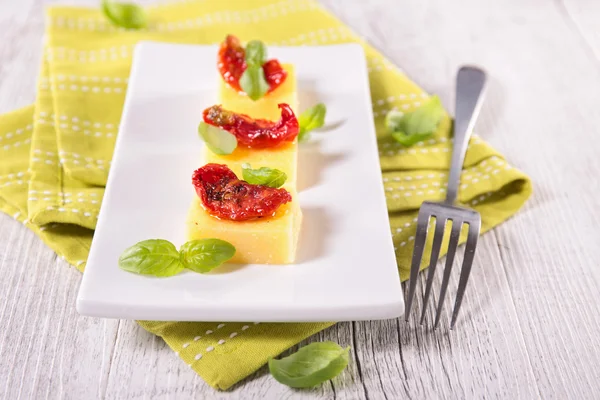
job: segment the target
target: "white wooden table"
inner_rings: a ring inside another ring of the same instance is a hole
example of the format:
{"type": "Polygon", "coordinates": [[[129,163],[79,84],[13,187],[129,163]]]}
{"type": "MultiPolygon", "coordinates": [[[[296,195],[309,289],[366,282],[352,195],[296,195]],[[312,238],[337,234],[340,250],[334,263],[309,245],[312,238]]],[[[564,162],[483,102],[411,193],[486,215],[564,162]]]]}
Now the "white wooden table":
{"type": "MultiPolygon", "coordinates": [[[[401,320],[341,323],[311,339],[352,345],[354,360],[341,376],[312,391],[294,391],[275,382],[264,368],[228,392],[217,392],[208,386],[160,340],[131,322],[79,317],[74,306],[81,275],[45,247],[35,235],[8,216],[0,215],[0,398],[7,399],[242,398],[433,399],[437,398],[588,399],[600,397],[600,262],[597,254],[600,241],[600,53],[600,2],[593,0],[506,0],[501,2],[428,0],[371,0],[367,1],[326,0],[322,3],[394,61],[430,92],[439,93],[446,104],[451,105],[454,74],[461,63],[475,63],[488,69],[492,79],[477,131],[534,179],[535,195],[522,212],[482,238],[460,322],[453,332],[443,328],[433,333],[413,322],[401,320]]],[[[44,6],[56,0],[0,0],[0,113],[32,103],[41,50],[44,6]]],[[[92,0],[71,1],[80,4],[100,3],[92,0]]]]}

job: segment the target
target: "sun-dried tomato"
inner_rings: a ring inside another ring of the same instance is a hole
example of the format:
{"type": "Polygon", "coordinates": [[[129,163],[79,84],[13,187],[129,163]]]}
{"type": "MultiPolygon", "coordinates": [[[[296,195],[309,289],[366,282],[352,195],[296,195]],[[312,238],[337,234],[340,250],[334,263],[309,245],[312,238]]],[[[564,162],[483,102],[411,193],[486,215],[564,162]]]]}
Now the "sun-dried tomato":
{"type": "Polygon", "coordinates": [[[203,115],[204,122],[211,125],[216,126],[233,134],[237,139],[240,144],[250,148],[263,148],[274,147],[284,142],[290,142],[294,141],[298,134],[299,128],[299,123],[293,111],[289,105],[283,103],[278,105],[281,110],[281,119],[278,121],[271,121],[263,119],[254,119],[244,114],[239,114],[223,109],[221,105],[215,105],[204,110],[203,115]]]}
{"type": "Polygon", "coordinates": [[[293,200],[290,193],[281,188],[273,188],[261,185],[254,185],[238,179],[234,172],[225,165],[210,163],[194,171],[192,178],[193,185],[204,206],[210,214],[218,218],[236,221],[241,221],[272,216],[280,206],[293,200]]]}
{"type": "Polygon", "coordinates": [[[245,60],[245,50],[238,38],[232,35],[228,35],[225,40],[220,46],[218,57],[218,69],[224,80],[237,91],[241,91],[239,84],[239,80],[247,66],[245,60]]]}
{"type": "MultiPolygon", "coordinates": [[[[218,59],[217,63],[219,71],[225,81],[236,91],[243,92],[240,86],[239,81],[247,66],[245,59],[245,50],[238,38],[232,35],[228,35],[223,43],[221,43],[218,54],[218,59]]],[[[267,61],[262,65],[266,81],[269,86],[268,92],[273,91],[283,83],[287,77],[287,73],[276,59],[272,59],[267,61]]]]}
{"type": "Polygon", "coordinates": [[[287,76],[287,73],[282,67],[278,60],[274,59],[270,59],[262,65],[264,72],[266,82],[269,84],[269,93],[275,89],[284,82],[287,76]]]}

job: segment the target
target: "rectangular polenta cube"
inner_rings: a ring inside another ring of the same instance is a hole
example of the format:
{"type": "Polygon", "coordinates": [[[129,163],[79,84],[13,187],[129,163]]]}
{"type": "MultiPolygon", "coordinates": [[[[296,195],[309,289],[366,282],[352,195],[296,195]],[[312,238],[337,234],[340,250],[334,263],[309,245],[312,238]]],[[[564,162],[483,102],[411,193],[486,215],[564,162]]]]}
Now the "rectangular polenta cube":
{"type": "MultiPolygon", "coordinates": [[[[237,92],[220,79],[219,102],[225,109],[248,115],[252,117],[276,121],[280,119],[281,113],[277,105],[281,103],[288,103],[296,113],[298,112],[297,85],[293,64],[283,64],[283,68],[289,73],[283,84],[272,92],[257,101],[252,100],[246,96],[237,92]]],[[[298,149],[297,141],[280,145],[275,148],[259,149],[250,149],[240,146],[231,155],[216,155],[206,147],[204,151],[204,162],[210,163],[226,164],[241,178],[241,165],[248,162],[253,168],[266,167],[279,169],[287,174],[286,188],[295,188],[297,175],[298,149]]]]}
{"type": "Polygon", "coordinates": [[[219,103],[226,109],[240,113],[246,114],[254,118],[260,118],[274,121],[279,119],[281,114],[277,104],[282,103],[288,103],[296,113],[298,111],[297,88],[297,83],[293,64],[282,64],[282,66],[287,72],[287,76],[283,83],[273,91],[267,94],[261,99],[254,101],[244,94],[240,94],[221,79],[219,87],[219,103]]]}
{"type": "Polygon", "coordinates": [[[292,202],[282,205],[272,217],[245,221],[232,221],[219,219],[210,215],[203,207],[199,198],[195,198],[189,212],[188,221],[188,236],[189,240],[216,238],[228,241],[236,247],[236,254],[230,262],[244,264],[289,264],[295,261],[296,252],[302,217],[296,193],[292,193],[292,202]]]}
{"type": "Polygon", "coordinates": [[[283,144],[274,149],[268,148],[259,150],[239,147],[231,154],[226,156],[216,155],[206,147],[204,159],[205,163],[211,163],[226,164],[242,180],[242,164],[249,163],[253,169],[263,167],[267,167],[281,170],[287,174],[287,179],[284,185],[286,189],[296,189],[296,174],[298,159],[297,142],[283,144]]]}

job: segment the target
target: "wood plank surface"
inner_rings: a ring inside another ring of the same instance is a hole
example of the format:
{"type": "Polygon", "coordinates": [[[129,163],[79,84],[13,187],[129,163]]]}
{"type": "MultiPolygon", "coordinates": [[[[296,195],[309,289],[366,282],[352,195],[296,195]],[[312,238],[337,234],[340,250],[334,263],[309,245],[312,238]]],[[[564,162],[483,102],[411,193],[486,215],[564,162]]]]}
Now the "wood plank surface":
{"type": "MultiPolygon", "coordinates": [[[[360,1],[322,0],[322,4],[370,42],[428,91],[439,94],[447,107],[453,104],[454,75],[460,64],[471,63],[486,67],[492,80],[477,130],[515,165],[533,177],[535,195],[519,214],[482,238],[457,329],[448,331],[449,309],[445,310],[442,327],[436,331],[418,325],[416,312],[409,323],[399,320],[340,323],[308,340],[331,340],[353,347],[351,365],[338,377],[314,390],[300,391],[287,388],[272,379],[265,368],[227,392],[217,392],[206,384],[158,338],[146,332],[133,322],[79,317],[74,306],[81,275],[44,246],[35,235],[10,217],[0,213],[0,399],[190,399],[307,399],[436,399],[440,398],[591,399],[600,397],[600,295],[600,263],[595,255],[600,241],[600,142],[597,132],[600,121],[600,3],[593,0],[506,0],[502,2],[423,0],[366,0],[360,1]]],[[[33,103],[42,42],[44,6],[59,2],[50,0],[0,0],[0,113],[33,103]]],[[[73,4],[96,5],[94,0],[69,1],[73,4]]]]}

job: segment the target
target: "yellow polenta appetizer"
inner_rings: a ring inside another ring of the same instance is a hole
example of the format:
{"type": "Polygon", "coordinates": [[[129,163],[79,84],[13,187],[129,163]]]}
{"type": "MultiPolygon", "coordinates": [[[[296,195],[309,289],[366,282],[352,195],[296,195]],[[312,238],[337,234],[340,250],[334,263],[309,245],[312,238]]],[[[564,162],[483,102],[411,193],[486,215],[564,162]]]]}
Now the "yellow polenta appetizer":
{"type": "Polygon", "coordinates": [[[293,195],[285,189],[250,183],[239,179],[227,166],[218,164],[208,164],[194,172],[192,179],[198,198],[194,200],[188,216],[188,236],[190,240],[210,238],[220,238],[229,242],[237,249],[231,262],[241,263],[285,264],[294,262],[302,216],[295,193],[293,195]]]}
{"type": "Polygon", "coordinates": [[[242,164],[248,163],[252,165],[268,166],[283,171],[288,177],[287,186],[295,188],[298,158],[297,143],[297,137],[299,129],[298,121],[292,109],[289,105],[283,103],[278,106],[281,116],[276,122],[264,119],[255,119],[243,114],[239,114],[226,109],[220,105],[213,106],[205,110],[203,115],[204,123],[210,126],[200,127],[205,129],[208,134],[215,133],[214,127],[219,128],[232,134],[237,142],[236,148],[229,154],[218,154],[224,152],[206,145],[205,158],[206,163],[216,163],[228,165],[236,174],[240,175],[242,171],[242,164]]]}
{"type": "Polygon", "coordinates": [[[225,108],[235,112],[250,115],[255,118],[259,118],[271,120],[277,120],[280,116],[280,111],[277,104],[284,103],[290,105],[294,112],[298,112],[297,88],[297,83],[293,64],[283,64],[282,66],[287,73],[287,77],[283,83],[260,99],[253,100],[243,92],[236,90],[227,83],[222,80],[219,86],[218,102],[225,108]]]}

